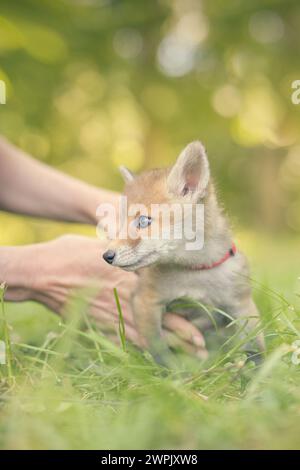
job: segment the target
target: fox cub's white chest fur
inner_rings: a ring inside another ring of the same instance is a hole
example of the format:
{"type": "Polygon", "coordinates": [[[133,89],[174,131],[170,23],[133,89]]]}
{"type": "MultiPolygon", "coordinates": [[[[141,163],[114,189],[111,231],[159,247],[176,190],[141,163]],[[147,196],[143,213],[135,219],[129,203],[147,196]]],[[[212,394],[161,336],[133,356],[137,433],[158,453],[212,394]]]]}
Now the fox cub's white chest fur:
{"type": "Polygon", "coordinates": [[[178,298],[187,297],[194,299],[209,307],[222,309],[232,316],[249,317],[248,328],[254,326],[258,318],[258,312],[252,299],[246,257],[238,250],[232,252],[233,241],[227,220],[218,204],[213,184],[210,177],[209,162],[203,145],[198,141],[190,144],[182,151],[173,167],[148,171],[137,176],[132,175],[129,170],[122,167],[121,171],[126,183],[124,194],[127,198],[128,213],[126,219],[126,237],[122,236],[111,242],[109,248],[103,256],[108,263],[129,271],[137,271],[139,275],[138,287],[132,298],[132,305],[137,328],[145,345],[159,361],[166,348],[161,337],[163,315],[167,304],[178,298]],[[193,241],[185,235],[186,231],[181,227],[181,237],[165,237],[165,212],[156,208],[171,208],[169,222],[172,235],[180,224],[189,224],[195,240],[204,239],[203,247],[193,249],[187,248],[187,243],[193,241]],[[195,217],[182,217],[183,208],[189,207],[190,215],[195,214],[200,204],[204,209],[195,217]]]}

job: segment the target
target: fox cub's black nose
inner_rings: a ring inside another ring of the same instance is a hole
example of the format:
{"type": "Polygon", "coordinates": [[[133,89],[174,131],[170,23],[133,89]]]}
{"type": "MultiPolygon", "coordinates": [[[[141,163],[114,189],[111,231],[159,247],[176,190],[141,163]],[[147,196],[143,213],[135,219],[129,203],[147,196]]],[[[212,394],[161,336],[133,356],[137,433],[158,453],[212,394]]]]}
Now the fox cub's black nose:
{"type": "Polygon", "coordinates": [[[115,252],[112,250],[108,250],[103,254],[103,258],[107,263],[112,264],[113,261],[115,257],[115,252]]]}

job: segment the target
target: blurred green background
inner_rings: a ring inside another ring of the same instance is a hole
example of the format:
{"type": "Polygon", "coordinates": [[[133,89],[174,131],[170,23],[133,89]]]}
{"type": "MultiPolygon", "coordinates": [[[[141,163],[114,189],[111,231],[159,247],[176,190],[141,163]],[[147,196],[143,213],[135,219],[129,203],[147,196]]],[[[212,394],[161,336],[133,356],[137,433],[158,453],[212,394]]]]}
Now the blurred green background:
{"type": "MultiPolygon", "coordinates": [[[[0,77],[7,85],[7,104],[0,106],[0,133],[37,158],[66,172],[97,185],[118,190],[122,187],[117,168],[122,162],[136,172],[144,168],[170,164],[188,141],[200,138],[206,145],[221,198],[235,225],[249,235],[263,230],[275,236],[298,237],[300,229],[300,107],[291,103],[292,82],[300,78],[299,57],[300,3],[296,0],[254,0],[250,2],[217,0],[156,0],[145,2],[134,0],[0,0],[0,77]]],[[[0,244],[27,243],[53,237],[66,229],[60,225],[1,214],[0,244]]]]}
{"type": "MultiPolygon", "coordinates": [[[[254,293],[258,306],[266,319],[275,318],[281,312],[276,328],[270,329],[268,340],[278,345],[299,338],[299,312],[293,307],[299,305],[300,248],[300,105],[291,104],[292,82],[300,78],[300,0],[213,0],[0,0],[0,77],[7,85],[7,103],[0,106],[0,133],[36,158],[88,182],[111,189],[121,190],[122,184],[117,168],[121,163],[135,171],[172,163],[182,148],[191,140],[201,139],[207,148],[220,197],[233,222],[238,246],[245,250],[251,261],[254,293]]],[[[48,350],[64,330],[58,319],[39,304],[6,304],[14,348],[20,348],[18,367],[25,386],[15,388],[8,406],[1,408],[0,445],[6,448],[151,448],[185,448],[195,446],[202,448],[299,448],[299,368],[280,363],[279,372],[272,369],[276,362],[272,355],[263,370],[254,376],[254,389],[262,381],[260,399],[241,401],[249,379],[242,369],[240,381],[234,368],[219,368],[218,355],[211,374],[201,374],[191,389],[209,395],[207,402],[177,378],[169,386],[142,363],[121,359],[119,349],[103,363],[94,361],[95,346],[85,350],[72,340],[76,354],[68,356],[63,370],[48,358],[48,350]]],[[[50,239],[67,231],[95,235],[95,229],[32,219],[0,212],[0,244],[21,244],[50,239]]],[[[1,407],[6,400],[0,380],[1,407]]],[[[232,352],[231,361],[238,360],[232,352]]]]}

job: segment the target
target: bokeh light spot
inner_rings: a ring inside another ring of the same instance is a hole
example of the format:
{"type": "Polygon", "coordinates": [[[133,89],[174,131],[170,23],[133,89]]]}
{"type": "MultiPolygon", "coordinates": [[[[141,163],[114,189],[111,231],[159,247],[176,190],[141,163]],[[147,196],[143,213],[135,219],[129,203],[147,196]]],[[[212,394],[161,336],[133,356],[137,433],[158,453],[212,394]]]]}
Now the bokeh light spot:
{"type": "Polygon", "coordinates": [[[132,28],[125,28],[121,29],[115,33],[113,41],[113,45],[115,50],[119,56],[125,59],[132,59],[138,56],[142,52],[143,46],[143,39],[141,34],[136,30],[132,28]]]}
{"type": "Polygon", "coordinates": [[[212,99],[212,103],[213,107],[217,113],[224,117],[229,118],[235,116],[238,112],[240,108],[241,104],[241,98],[239,90],[235,87],[231,85],[227,84],[217,89],[213,95],[212,99]]]}
{"type": "Polygon", "coordinates": [[[270,11],[261,11],[252,15],[249,21],[249,30],[252,37],[257,41],[263,44],[267,44],[274,43],[278,41],[283,37],[284,33],[284,24],[282,19],[276,12],[270,11]]]}

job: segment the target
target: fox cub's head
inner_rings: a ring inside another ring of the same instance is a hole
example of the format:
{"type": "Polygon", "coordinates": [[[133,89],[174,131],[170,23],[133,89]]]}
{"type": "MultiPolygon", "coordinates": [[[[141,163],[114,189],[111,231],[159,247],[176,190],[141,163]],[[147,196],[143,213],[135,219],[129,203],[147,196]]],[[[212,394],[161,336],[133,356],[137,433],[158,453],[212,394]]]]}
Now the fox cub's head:
{"type": "Polygon", "coordinates": [[[210,194],[210,183],[209,164],[203,145],[197,141],[188,145],[180,154],[175,164],[171,168],[151,170],[135,176],[127,169],[122,167],[121,172],[126,184],[123,201],[127,207],[123,208],[119,230],[117,238],[111,242],[103,257],[108,263],[126,270],[133,271],[154,263],[170,263],[183,253],[185,244],[198,234],[204,231],[204,218],[203,211],[198,211],[199,207],[206,203],[210,194]]]}

